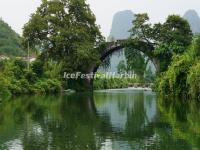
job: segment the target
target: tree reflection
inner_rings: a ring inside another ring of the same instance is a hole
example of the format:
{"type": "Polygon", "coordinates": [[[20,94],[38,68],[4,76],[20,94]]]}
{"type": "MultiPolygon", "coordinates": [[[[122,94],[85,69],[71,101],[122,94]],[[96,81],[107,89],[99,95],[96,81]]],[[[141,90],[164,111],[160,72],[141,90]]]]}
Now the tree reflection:
{"type": "Polygon", "coordinates": [[[61,96],[44,96],[36,97],[26,96],[17,98],[4,102],[0,105],[0,149],[9,149],[10,144],[15,146],[18,144],[24,149],[32,150],[33,149],[61,149],[74,150],[78,149],[92,150],[106,148],[108,144],[113,149],[173,149],[200,149],[200,112],[198,103],[189,103],[178,101],[166,101],[160,100],[156,102],[155,96],[144,92],[128,92],[108,93],[84,93],[61,96]]]}
{"type": "Polygon", "coordinates": [[[168,140],[162,142],[163,148],[164,146],[168,142],[167,146],[168,145],[172,145],[170,146],[174,149],[176,148],[183,149],[200,149],[200,120],[199,115],[200,117],[199,103],[197,103],[193,101],[184,101],[180,99],[176,99],[168,98],[167,102],[166,99],[159,99],[158,104],[159,109],[162,115],[162,122],[166,122],[169,124],[170,128],[170,134],[165,130],[160,130],[160,135],[165,136],[163,137],[168,137],[168,140]],[[176,141],[176,146],[175,144],[176,141]]]}
{"type": "Polygon", "coordinates": [[[127,117],[126,129],[125,133],[128,138],[132,139],[136,138],[140,138],[144,136],[148,136],[152,135],[152,131],[148,129],[147,124],[149,123],[148,120],[145,108],[144,107],[144,97],[143,93],[139,93],[141,94],[136,95],[134,102],[134,103],[133,107],[128,109],[127,113],[128,119],[127,117]]]}

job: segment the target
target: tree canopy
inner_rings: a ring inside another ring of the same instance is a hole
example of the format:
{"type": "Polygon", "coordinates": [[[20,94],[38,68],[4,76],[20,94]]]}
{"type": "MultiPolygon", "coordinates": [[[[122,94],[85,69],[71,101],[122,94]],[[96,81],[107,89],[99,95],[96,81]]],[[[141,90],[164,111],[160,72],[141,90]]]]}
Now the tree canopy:
{"type": "Polygon", "coordinates": [[[138,14],[137,13],[136,18],[133,22],[133,26],[131,30],[130,29],[131,35],[127,47],[131,48],[134,52],[134,50],[138,50],[142,52],[148,57],[157,65],[156,67],[159,72],[162,72],[167,70],[167,68],[171,62],[171,57],[172,59],[173,54],[182,54],[192,42],[192,32],[191,30],[188,22],[179,16],[175,15],[170,15],[164,23],[158,23],[153,25],[149,23],[149,18],[147,14],[138,14]]]}
{"type": "Polygon", "coordinates": [[[162,74],[161,75],[157,80],[156,85],[156,89],[159,94],[163,100],[167,100],[169,101],[168,97],[176,98],[184,100],[189,100],[193,99],[200,100],[200,83],[199,85],[200,75],[200,58],[200,49],[199,45],[200,37],[196,38],[195,37],[192,44],[187,50],[187,51],[180,55],[174,55],[172,61],[171,65],[169,66],[167,71],[162,74]]]}
{"type": "Polygon", "coordinates": [[[42,58],[50,58],[57,61],[64,61],[64,68],[68,71],[75,71],[73,70],[85,71],[88,66],[98,61],[99,50],[96,49],[99,45],[104,39],[101,35],[99,28],[95,23],[96,19],[94,15],[91,11],[88,4],[86,4],[85,0],[43,0],[41,5],[34,14],[32,14],[31,18],[28,23],[24,26],[24,30],[23,35],[26,42],[29,41],[31,46],[38,49],[42,50],[42,58]]]}

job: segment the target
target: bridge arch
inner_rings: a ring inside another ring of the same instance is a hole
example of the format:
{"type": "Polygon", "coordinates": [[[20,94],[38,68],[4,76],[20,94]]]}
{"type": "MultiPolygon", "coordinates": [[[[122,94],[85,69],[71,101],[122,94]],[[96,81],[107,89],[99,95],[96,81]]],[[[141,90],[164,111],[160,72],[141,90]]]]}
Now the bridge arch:
{"type": "MultiPolygon", "coordinates": [[[[103,50],[101,55],[100,57],[100,61],[103,63],[104,60],[115,52],[122,50],[122,49],[127,47],[126,42],[128,40],[119,40],[115,42],[107,42],[106,45],[107,45],[105,49],[103,50]]],[[[140,41],[141,42],[137,43],[138,45],[142,45],[142,47],[139,51],[145,54],[151,61],[154,65],[156,69],[157,73],[159,70],[159,61],[153,56],[152,55],[153,46],[151,49],[146,49],[149,48],[149,45],[147,45],[148,43],[140,41]]],[[[94,64],[89,68],[88,73],[90,73],[95,74],[97,71],[101,64],[94,64]]],[[[87,87],[91,87],[89,88],[93,89],[93,81],[95,80],[91,79],[87,79],[87,87]]],[[[137,49],[137,45],[136,46],[136,51],[137,49]]]]}
{"type": "MultiPolygon", "coordinates": [[[[122,50],[122,49],[126,47],[123,45],[116,45],[118,46],[111,47],[107,50],[105,50],[105,52],[101,55],[100,60],[102,62],[109,56],[118,51],[122,50]]],[[[98,69],[100,66],[101,65],[97,65],[93,68],[92,72],[95,73],[96,73],[98,69]]]]}
{"type": "MultiPolygon", "coordinates": [[[[120,40],[116,42],[108,42],[107,45],[108,45],[106,49],[105,49],[101,55],[100,60],[102,62],[109,56],[116,52],[121,50],[125,48],[126,48],[126,44],[123,42],[126,40],[120,40]]],[[[157,71],[159,70],[159,67],[158,60],[149,54],[147,50],[147,52],[144,50],[137,50],[145,54],[151,61],[154,65],[157,71]]],[[[90,72],[94,73],[95,74],[100,66],[101,65],[95,65],[91,68],[90,72]]]]}

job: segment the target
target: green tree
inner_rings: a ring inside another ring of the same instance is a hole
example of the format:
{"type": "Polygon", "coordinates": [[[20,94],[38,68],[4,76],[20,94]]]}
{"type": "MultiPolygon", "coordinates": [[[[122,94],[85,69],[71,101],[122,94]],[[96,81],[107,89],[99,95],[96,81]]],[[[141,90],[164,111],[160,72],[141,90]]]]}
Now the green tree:
{"type": "Polygon", "coordinates": [[[127,67],[124,60],[120,61],[117,67],[118,73],[123,73],[127,72],[127,67]]]}
{"type": "Polygon", "coordinates": [[[180,55],[174,55],[172,61],[171,65],[169,66],[167,71],[162,74],[157,80],[156,84],[156,88],[159,93],[161,97],[167,100],[169,96],[170,97],[177,97],[178,99],[191,100],[192,98],[198,100],[200,99],[200,95],[199,91],[200,87],[199,81],[200,73],[199,69],[200,67],[199,59],[200,55],[198,54],[200,50],[199,47],[199,40],[200,38],[198,38],[193,41],[192,45],[188,48],[186,52],[180,55]]]}
{"type": "Polygon", "coordinates": [[[147,60],[144,55],[145,54],[143,54],[140,52],[136,50],[134,50],[130,47],[125,50],[125,55],[127,62],[127,71],[134,71],[135,75],[136,73],[137,75],[142,81],[144,80],[144,76],[147,65],[149,61],[148,57],[147,60]]]}
{"type": "Polygon", "coordinates": [[[130,30],[131,34],[130,40],[128,42],[127,46],[132,48],[132,50],[142,51],[148,58],[152,60],[156,67],[158,72],[161,72],[166,71],[171,61],[173,54],[182,54],[187,48],[191,43],[192,39],[192,32],[188,23],[188,22],[179,16],[175,15],[170,15],[167,19],[163,24],[159,23],[153,25],[149,23],[149,18],[147,14],[138,14],[137,13],[136,18],[133,22],[133,28],[130,30]]]}
{"type": "Polygon", "coordinates": [[[99,28],[95,23],[96,20],[94,15],[91,11],[88,4],[86,4],[85,0],[53,0],[49,1],[47,0],[43,0],[41,6],[37,10],[31,17],[28,23],[24,26],[24,30],[23,35],[25,40],[24,42],[30,41],[30,46],[42,50],[41,58],[45,60],[49,58],[58,61],[64,61],[63,68],[64,70],[69,72],[76,71],[87,71],[88,67],[89,66],[97,62],[99,57],[100,52],[97,48],[104,39],[101,35],[99,28]]]}

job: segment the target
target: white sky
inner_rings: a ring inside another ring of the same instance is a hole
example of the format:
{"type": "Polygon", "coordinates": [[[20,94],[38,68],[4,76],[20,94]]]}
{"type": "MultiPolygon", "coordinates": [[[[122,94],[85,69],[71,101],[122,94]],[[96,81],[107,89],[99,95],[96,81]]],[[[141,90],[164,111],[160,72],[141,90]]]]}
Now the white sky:
{"type": "MultiPolygon", "coordinates": [[[[152,22],[164,21],[169,14],[178,14],[182,15],[189,9],[195,9],[200,15],[200,0],[86,0],[90,5],[92,10],[96,16],[97,20],[97,24],[101,25],[101,30],[104,36],[108,37],[110,30],[113,16],[116,12],[124,10],[131,10],[135,13],[140,13],[147,12],[150,17],[152,22]]],[[[40,5],[40,0],[0,0],[0,16],[5,21],[17,32],[21,34],[23,25],[28,21],[31,13],[35,12],[36,8],[40,5]]]]}

